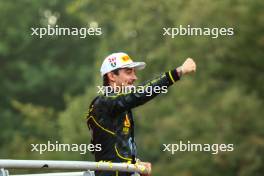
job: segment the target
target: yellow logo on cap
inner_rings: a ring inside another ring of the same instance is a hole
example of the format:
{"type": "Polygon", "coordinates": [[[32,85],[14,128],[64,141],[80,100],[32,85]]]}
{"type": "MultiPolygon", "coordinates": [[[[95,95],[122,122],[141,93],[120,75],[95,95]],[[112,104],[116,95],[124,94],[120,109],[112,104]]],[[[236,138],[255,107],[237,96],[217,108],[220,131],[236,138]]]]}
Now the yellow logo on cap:
{"type": "Polygon", "coordinates": [[[122,58],[122,62],[127,63],[125,62],[132,61],[130,57],[127,55],[125,55],[120,58],[122,58]]]}

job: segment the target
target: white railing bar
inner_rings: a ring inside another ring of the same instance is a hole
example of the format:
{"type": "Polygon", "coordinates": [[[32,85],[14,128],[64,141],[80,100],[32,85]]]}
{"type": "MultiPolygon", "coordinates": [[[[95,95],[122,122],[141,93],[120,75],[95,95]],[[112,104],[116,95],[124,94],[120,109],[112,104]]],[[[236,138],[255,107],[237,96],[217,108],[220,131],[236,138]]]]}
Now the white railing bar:
{"type": "Polygon", "coordinates": [[[9,175],[12,176],[94,176],[94,172],[90,171],[86,172],[68,172],[52,173],[48,173],[32,174],[25,174],[13,175],[9,175]]]}
{"type": "Polygon", "coordinates": [[[152,169],[141,164],[118,163],[103,162],[99,162],[77,161],[72,161],[50,160],[18,160],[4,159],[0,159],[0,168],[9,169],[7,168],[20,169],[39,169],[43,168],[54,169],[61,169],[82,170],[99,170],[111,171],[132,172],[137,172],[143,174],[150,174],[152,169]]]}

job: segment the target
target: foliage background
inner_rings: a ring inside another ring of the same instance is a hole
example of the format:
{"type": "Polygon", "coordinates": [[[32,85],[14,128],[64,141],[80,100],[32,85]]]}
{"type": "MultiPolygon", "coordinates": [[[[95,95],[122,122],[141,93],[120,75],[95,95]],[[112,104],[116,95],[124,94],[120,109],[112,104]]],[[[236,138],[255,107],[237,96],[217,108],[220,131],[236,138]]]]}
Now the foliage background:
{"type": "Polygon", "coordinates": [[[153,175],[188,176],[222,175],[259,176],[264,174],[264,122],[263,118],[264,90],[263,82],[264,78],[264,1],[228,0],[217,1],[207,0],[162,0],[146,1],[136,0],[132,1],[102,0],[95,1],[87,0],[63,1],[51,0],[43,1],[21,0],[0,1],[0,138],[0,158],[29,159],[94,160],[90,154],[82,155],[76,152],[53,152],[42,154],[30,151],[32,143],[45,143],[49,140],[64,143],[89,143],[89,136],[84,117],[90,102],[96,94],[96,85],[101,85],[99,70],[103,58],[110,53],[118,51],[126,51],[135,60],[144,60],[148,65],[144,71],[138,72],[139,82],[150,78],[159,73],[174,68],[182,63],[186,57],[193,57],[197,63],[198,69],[195,75],[184,78],[169,90],[168,94],[159,97],[143,106],[136,109],[136,136],[141,160],[153,162],[153,175]],[[94,36],[83,39],[73,36],[45,37],[41,39],[31,35],[30,27],[44,27],[51,23],[53,18],[60,27],[88,27],[96,22],[103,31],[103,36],[94,36]],[[236,35],[229,37],[221,36],[216,39],[204,36],[186,36],[173,39],[163,35],[163,27],[176,27],[181,24],[202,27],[233,27],[236,35]],[[232,143],[236,146],[234,152],[222,152],[216,155],[204,152],[178,152],[174,155],[162,151],[162,143],[178,143],[180,139],[194,143],[232,143]]]}

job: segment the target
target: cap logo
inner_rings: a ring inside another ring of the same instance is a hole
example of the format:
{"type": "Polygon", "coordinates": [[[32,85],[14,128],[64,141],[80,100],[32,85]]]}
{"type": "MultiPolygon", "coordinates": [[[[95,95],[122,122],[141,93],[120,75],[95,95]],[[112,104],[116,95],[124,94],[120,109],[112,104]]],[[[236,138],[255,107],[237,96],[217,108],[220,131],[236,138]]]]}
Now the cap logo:
{"type": "Polygon", "coordinates": [[[112,67],[116,67],[116,57],[113,57],[108,59],[110,63],[110,64],[112,67]]]}
{"type": "Polygon", "coordinates": [[[128,55],[124,55],[123,57],[122,55],[122,61],[125,62],[131,61],[131,59],[128,55]]]}

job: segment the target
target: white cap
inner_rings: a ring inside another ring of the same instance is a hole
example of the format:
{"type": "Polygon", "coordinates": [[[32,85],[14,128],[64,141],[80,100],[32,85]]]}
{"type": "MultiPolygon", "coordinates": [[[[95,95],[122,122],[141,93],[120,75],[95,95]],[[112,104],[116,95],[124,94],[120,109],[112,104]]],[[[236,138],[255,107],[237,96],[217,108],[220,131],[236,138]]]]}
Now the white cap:
{"type": "Polygon", "coordinates": [[[121,52],[117,53],[114,53],[106,57],[102,64],[100,71],[101,72],[101,76],[104,76],[105,74],[110,72],[116,69],[123,68],[129,68],[144,69],[146,65],[145,62],[133,62],[131,58],[125,53],[121,52]]]}

